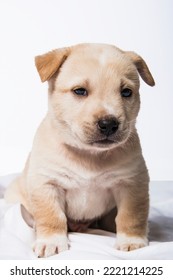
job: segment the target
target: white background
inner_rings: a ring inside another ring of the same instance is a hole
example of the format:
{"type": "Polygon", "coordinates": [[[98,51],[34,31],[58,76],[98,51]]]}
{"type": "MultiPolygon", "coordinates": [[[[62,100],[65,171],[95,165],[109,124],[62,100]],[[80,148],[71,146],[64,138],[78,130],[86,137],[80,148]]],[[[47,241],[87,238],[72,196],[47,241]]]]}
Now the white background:
{"type": "Polygon", "coordinates": [[[173,97],[172,83],[173,79],[173,0],[168,0],[40,0],[0,0],[0,175],[22,171],[27,156],[31,148],[34,132],[47,111],[47,84],[41,83],[34,65],[34,56],[56,48],[83,42],[100,42],[114,44],[125,50],[133,50],[140,54],[146,61],[156,81],[156,85],[153,89],[141,82],[141,98],[142,104],[137,125],[140,136],[144,154],[152,180],[173,180],[173,119],[172,115],[173,97]]]}

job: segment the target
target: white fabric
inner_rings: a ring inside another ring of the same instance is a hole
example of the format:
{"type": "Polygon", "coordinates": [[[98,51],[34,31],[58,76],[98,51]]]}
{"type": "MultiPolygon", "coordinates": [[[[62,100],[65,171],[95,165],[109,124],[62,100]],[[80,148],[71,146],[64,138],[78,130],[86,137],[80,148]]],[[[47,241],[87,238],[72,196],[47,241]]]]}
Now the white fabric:
{"type": "MultiPolygon", "coordinates": [[[[137,259],[173,259],[173,182],[152,182],[150,185],[150,207],[149,226],[150,230],[149,237],[150,243],[147,247],[129,252],[125,252],[119,251],[114,248],[116,237],[116,235],[105,231],[89,229],[87,233],[72,233],[68,234],[69,244],[69,250],[48,258],[51,259],[60,259],[64,260],[71,259],[137,259]]],[[[3,199],[0,199],[0,259],[35,259],[36,257],[32,250],[32,244],[35,238],[34,230],[29,227],[24,221],[21,215],[20,206],[19,204],[11,205],[7,205],[3,199]]],[[[12,174],[11,176],[1,177],[0,180],[0,194],[2,191],[14,177],[12,174]]]]}

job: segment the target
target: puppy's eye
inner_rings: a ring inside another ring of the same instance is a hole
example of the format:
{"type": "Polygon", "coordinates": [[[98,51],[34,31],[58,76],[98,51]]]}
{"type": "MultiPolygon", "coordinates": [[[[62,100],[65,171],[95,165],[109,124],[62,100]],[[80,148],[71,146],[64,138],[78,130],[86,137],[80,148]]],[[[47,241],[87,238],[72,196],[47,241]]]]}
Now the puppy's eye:
{"type": "Polygon", "coordinates": [[[77,88],[72,91],[77,95],[82,96],[87,96],[87,90],[84,88],[77,88]]]}
{"type": "Polygon", "coordinates": [[[131,97],[132,93],[132,90],[128,88],[125,88],[121,90],[121,96],[125,98],[131,97]]]}

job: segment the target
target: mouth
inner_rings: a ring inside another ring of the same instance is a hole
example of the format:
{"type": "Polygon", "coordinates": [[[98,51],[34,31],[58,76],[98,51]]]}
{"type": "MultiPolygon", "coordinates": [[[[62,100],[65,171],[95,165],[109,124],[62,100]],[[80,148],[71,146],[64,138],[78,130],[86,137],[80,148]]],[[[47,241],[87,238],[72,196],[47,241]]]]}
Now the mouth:
{"type": "Polygon", "coordinates": [[[103,147],[112,145],[113,143],[114,145],[114,141],[113,141],[109,139],[105,139],[97,141],[96,141],[92,143],[94,146],[101,146],[99,147],[103,146],[103,147]]]}

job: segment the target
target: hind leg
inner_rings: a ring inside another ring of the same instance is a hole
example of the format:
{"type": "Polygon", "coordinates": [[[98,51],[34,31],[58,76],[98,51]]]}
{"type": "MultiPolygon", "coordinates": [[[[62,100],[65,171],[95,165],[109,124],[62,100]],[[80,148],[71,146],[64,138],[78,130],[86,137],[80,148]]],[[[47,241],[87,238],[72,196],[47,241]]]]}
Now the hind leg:
{"type": "Polygon", "coordinates": [[[7,203],[19,203],[25,206],[25,207],[29,212],[29,209],[26,192],[25,187],[25,182],[23,176],[19,176],[15,179],[12,182],[7,188],[6,192],[5,193],[4,197],[7,203]]]}
{"type": "Polygon", "coordinates": [[[20,195],[21,197],[20,190],[20,185],[21,177],[17,177],[17,178],[13,180],[7,188],[6,192],[5,193],[5,197],[4,195],[5,200],[9,203],[15,203],[20,202],[20,195]]]}

